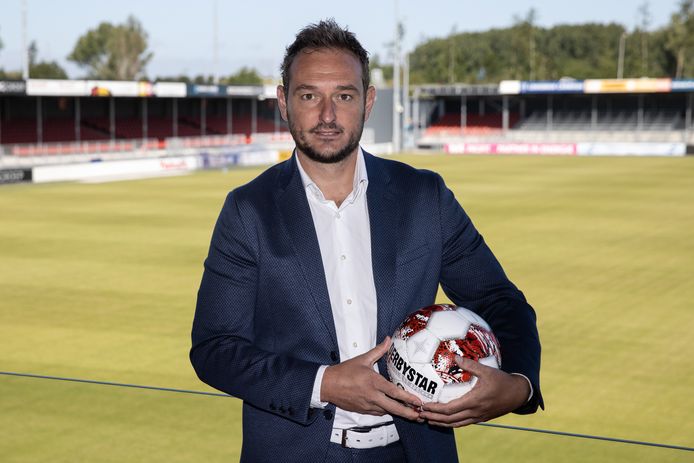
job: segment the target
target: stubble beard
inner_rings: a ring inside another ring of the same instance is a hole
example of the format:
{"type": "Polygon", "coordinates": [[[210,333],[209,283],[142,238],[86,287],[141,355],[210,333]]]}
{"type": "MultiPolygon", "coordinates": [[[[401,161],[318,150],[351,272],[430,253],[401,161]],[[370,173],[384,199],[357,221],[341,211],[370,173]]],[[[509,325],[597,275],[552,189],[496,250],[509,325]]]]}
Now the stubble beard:
{"type": "Polygon", "coordinates": [[[343,161],[358,148],[364,125],[364,117],[361,118],[360,124],[355,131],[351,133],[345,145],[332,152],[322,152],[317,150],[305,137],[305,132],[311,133],[322,130],[337,130],[344,132],[345,129],[335,123],[325,124],[321,123],[306,131],[299,130],[294,123],[291,116],[287,114],[289,130],[295,142],[297,149],[307,156],[310,159],[318,163],[333,164],[343,161]]]}

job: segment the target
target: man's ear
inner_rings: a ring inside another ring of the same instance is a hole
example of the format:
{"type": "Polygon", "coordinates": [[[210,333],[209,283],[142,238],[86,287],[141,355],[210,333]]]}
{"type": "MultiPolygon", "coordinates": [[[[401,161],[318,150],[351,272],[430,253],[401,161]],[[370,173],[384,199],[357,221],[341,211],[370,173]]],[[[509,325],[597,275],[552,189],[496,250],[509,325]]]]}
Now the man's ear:
{"type": "Polygon", "coordinates": [[[376,98],[376,90],[374,86],[369,86],[366,91],[365,112],[365,120],[368,120],[376,98]]]}
{"type": "Polygon", "coordinates": [[[279,107],[281,117],[284,121],[288,121],[287,114],[287,103],[284,86],[278,85],[276,90],[277,98],[277,103],[279,107]]]}

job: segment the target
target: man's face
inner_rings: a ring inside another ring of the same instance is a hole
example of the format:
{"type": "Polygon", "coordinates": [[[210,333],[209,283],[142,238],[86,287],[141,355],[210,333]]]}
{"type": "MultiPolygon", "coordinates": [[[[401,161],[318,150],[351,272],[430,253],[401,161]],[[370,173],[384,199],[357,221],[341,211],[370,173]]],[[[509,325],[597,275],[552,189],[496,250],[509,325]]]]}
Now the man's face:
{"type": "Polygon", "coordinates": [[[299,52],[290,68],[289,89],[279,86],[277,90],[278,101],[281,114],[284,120],[288,121],[290,132],[299,151],[314,161],[324,163],[333,163],[340,162],[356,151],[363,129],[364,123],[370,113],[375,97],[375,89],[370,87],[364,96],[361,65],[357,57],[347,51],[336,49],[320,49],[299,52]]]}

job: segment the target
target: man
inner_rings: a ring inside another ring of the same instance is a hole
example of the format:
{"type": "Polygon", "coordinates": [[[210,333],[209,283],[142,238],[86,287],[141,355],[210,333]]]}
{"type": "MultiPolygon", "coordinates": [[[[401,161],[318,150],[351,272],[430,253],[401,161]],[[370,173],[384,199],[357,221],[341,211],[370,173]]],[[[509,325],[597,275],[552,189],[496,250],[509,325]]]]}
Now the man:
{"type": "Polygon", "coordinates": [[[533,413],[542,402],[539,390],[539,345],[534,312],[503,271],[439,175],[369,155],[358,147],[363,127],[375,101],[375,88],[369,85],[368,55],[353,35],[329,19],[303,29],[287,49],[282,68],[283,85],[277,88],[278,105],[296,144],[294,156],[229,194],[215,227],[199,293],[192,335],[191,360],[201,380],[244,401],[242,461],[385,461],[435,462],[458,461],[452,428],[491,419],[509,412],[533,413]],[[393,332],[407,314],[434,301],[439,283],[454,302],[478,312],[488,321],[501,343],[504,372],[462,359],[460,365],[480,378],[470,394],[446,404],[425,404],[386,380],[384,358],[393,332]]]}

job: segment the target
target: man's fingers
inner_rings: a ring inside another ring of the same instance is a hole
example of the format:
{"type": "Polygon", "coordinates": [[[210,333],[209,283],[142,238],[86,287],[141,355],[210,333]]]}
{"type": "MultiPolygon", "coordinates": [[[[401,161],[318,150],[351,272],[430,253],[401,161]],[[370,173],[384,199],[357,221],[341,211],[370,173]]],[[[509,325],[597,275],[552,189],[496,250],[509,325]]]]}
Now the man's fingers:
{"type": "Polygon", "coordinates": [[[368,360],[369,364],[372,365],[375,363],[388,352],[391,344],[391,338],[387,335],[382,342],[377,345],[372,349],[364,354],[365,359],[368,360]]]}
{"type": "Polygon", "coordinates": [[[392,383],[386,380],[381,377],[383,381],[380,381],[379,389],[387,396],[391,398],[409,405],[418,409],[422,407],[422,403],[421,399],[414,395],[396,386],[392,383]]]}
{"type": "Polygon", "coordinates": [[[444,415],[448,415],[468,409],[475,405],[474,397],[471,399],[472,390],[471,392],[461,397],[445,403],[435,402],[428,402],[423,404],[423,410],[444,415]]]}
{"type": "Polygon", "coordinates": [[[375,384],[376,390],[379,392],[376,404],[385,410],[390,414],[394,414],[410,420],[415,420],[419,419],[419,410],[422,404],[421,400],[416,396],[398,387],[379,375],[375,384]]]}
{"type": "Polygon", "coordinates": [[[477,377],[482,376],[486,373],[485,369],[491,368],[484,365],[474,360],[456,355],[455,360],[458,366],[464,370],[468,371],[477,377]]]}
{"type": "Polygon", "coordinates": [[[381,394],[379,399],[376,401],[377,405],[385,410],[389,415],[396,415],[411,420],[417,420],[421,417],[418,411],[411,408],[392,398],[385,394],[381,394]]]}
{"type": "Polygon", "coordinates": [[[466,409],[453,414],[441,413],[430,411],[423,411],[419,416],[432,424],[443,425],[453,425],[457,423],[467,422],[467,424],[483,421],[483,420],[478,411],[475,411],[470,409],[466,409]]]}
{"type": "Polygon", "coordinates": [[[435,426],[443,427],[456,428],[478,423],[484,420],[470,419],[465,420],[451,423],[432,421],[431,420],[427,421],[430,425],[435,426]]]}

